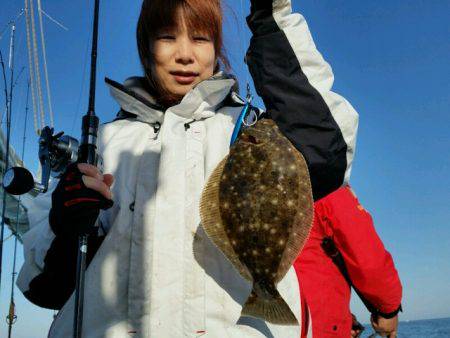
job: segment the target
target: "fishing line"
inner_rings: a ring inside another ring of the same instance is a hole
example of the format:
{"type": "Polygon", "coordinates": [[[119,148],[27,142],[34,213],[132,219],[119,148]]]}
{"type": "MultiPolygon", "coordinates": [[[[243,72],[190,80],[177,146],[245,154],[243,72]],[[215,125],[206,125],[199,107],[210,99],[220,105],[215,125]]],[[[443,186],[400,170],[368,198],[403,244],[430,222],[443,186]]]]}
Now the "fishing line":
{"type": "MultiPolygon", "coordinates": [[[[233,131],[230,142],[230,147],[235,143],[239,136],[241,132],[243,127],[250,127],[256,124],[258,120],[258,116],[257,112],[251,105],[253,98],[250,85],[249,76],[248,70],[244,66],[246,79],[246,88],[247,92],[246,95],[245,104],[238,118],[233,131]]],[[[242,53],[246,56],[246,52],[244,49],[244,45],[242,39],[243,34],[239,34],[240,48],[242,53]]],[[[241,16],[244,17],[243,2],[240,0],[241,12],[241,16]]],[[[244,60],[246,59],[244,55],[244,60]]]]}
{"type": "MultiPolygon", "coordinates": [[[[243,34],[239,34],[239,38],[241,51],[242,54],[240,55],[244,55],[244,61],[245,59],[246,51],[244,46],[243,37],[245,29],[245,27],[241,27],[243,25],[241,24],[240,23],[241,32],[243,34]]],[[[248,95],[249,77],[248,71],[246,68],[244,64],[243,70],[244,69],[246,80],[247,89],[247,93],[248,95]]],[[[241,14],[241,19],[244,18],[244,13],[243,0],[240,0],[241,14]]]]}
{"type": "Polygon", "coordinates": [[[83,69],[81,85],[80,91],[77,103],[77,108],[76,108],[71,130],[70,134],[72,135],[74,131],[76,123],[78,119],[81,112],[81,100],[85,89],[86,71],[87,62],[89,49],[89,45],[91,44],[91,38],[89,33],[88,31],[88,36],[85,51],[85,53],[83,65],[83,69]]]}
{"type": "MultiPolygon", "coordinates": [[[[253,126],[258,120],[258,115],[255,110],[251,108],[251,101],[253,100],[253,96],[251,92],[250,82],[250,78],[248,69],[246,66],[246,55],[247,51],[244,45],[243,38],[245,30],[245,26],[242,26],[242,34],[239,34],[239,38],[240,42],[242,55],[244,55],[244,64],[243,68],[245,73],[246,83],[246,105],[248,106],[248,110],[247,114],[243,118],[242,123],[247,127],[253,126]],[[253,117],[250,121],[249,117],[253,117]]],[[[243,0],[240,0],[241,14],[241,20],[243,17],[245,21],[245,18],[243,0]]]]}

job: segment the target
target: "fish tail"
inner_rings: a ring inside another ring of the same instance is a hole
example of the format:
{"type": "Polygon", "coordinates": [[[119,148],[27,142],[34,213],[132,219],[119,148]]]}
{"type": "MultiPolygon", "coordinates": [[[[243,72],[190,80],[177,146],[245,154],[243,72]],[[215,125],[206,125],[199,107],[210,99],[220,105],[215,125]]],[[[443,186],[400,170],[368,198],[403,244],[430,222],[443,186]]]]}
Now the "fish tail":
{"type": "Polygon", "coordinates": [[[298,325],[298,321],[287,304],[275,288],[270,291],[270,293],[262,291],[260,286],[254,284],[250,295],[243,307],[241,315],[243,316],[259,318],[271,323],[281,325],[298,325]]]}

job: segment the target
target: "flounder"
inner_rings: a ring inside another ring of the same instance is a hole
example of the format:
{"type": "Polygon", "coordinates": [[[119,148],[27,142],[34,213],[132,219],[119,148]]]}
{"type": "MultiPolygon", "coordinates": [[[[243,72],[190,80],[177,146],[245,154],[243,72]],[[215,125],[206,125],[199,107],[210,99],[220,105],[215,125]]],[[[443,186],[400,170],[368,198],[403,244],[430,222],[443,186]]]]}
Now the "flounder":
{"type": "Polygon", "coordinates": [[[313,200],[308,170],[304,158],[281,132],[271,119],[264,119],[257,122],[254,126],[244,129],[236,143],[231,147],[229,155],[219,164],[210,177],[203,191],[200,206],[200,212],[202,225],[207,235],[224,254],[242,276],[253,284],[253,289],[242,310],[242,315],[259,318],[275,324],[290,325],[298,324],[296,317],[275,287],[284,277],[299,254],[309,234],[313,219],[313,200]]]}

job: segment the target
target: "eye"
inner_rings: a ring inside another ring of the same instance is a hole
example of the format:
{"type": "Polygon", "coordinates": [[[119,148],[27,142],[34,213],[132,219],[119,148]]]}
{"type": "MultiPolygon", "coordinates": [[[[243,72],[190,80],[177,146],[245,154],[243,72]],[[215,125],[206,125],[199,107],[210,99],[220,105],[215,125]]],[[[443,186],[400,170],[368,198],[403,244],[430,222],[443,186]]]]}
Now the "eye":
{"type": "Polygon", "coordinates": [[[157,36],[157,39],[160,40],[175,40],[175,35],[169,34],[161,34],[157,36]]]}
{"type": "Polygon", "coordinates": [[[196,35],[194,36],[193,37],[194,41],[197,41],[208,42],[212,40],[207,36],[205,35],[196,35]]]}

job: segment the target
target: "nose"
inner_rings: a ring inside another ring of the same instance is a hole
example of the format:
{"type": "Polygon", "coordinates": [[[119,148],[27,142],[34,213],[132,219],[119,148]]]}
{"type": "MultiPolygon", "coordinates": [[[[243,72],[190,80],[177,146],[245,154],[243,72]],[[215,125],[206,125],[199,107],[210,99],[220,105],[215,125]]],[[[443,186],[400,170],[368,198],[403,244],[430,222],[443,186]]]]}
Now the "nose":
{"type": "Polygon", "coordinates": [[[179,39],[177,45],[176,62],[185,65],[190,64],[194,62],[194,51],[192,42],[188,37],[184,37],[179,39]]]}

